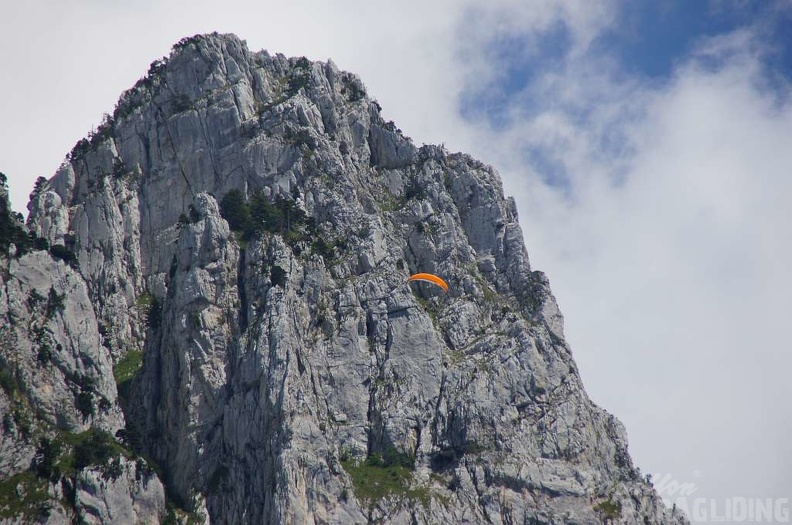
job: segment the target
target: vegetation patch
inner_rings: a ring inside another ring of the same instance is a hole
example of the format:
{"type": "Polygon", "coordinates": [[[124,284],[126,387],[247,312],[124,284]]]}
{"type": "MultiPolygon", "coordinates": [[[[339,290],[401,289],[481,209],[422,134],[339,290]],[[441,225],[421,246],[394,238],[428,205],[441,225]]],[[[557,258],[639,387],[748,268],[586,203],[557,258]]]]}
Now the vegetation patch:
{"type": "Polygon", "coordinates": [[[147,314],[155,299],[154,296],[148,293],[142,293],[136,298],[135,302],[135,306],[141,314],[147,314]]]}
{"type": "Polygon", "coordinates": [[[113,164],[112,171],[113,175],[117,178],[121,178],[125,176],[129,171],[124,162],[120,157],[113,158],[113,164]]]}
{"type": "Polygon", "coordinates": [[[426,487],[412,487],[414,464],[414,456],[402,453],[390,447],[384,454],[373,454],[362,460],[345,457],[341,457],[341,463],[344,469],[352,478],[354,491],[357,498],[370,506],[374,506],[380,499],[393,497],[402,500],[410,500],[419,502],[426,506],[431,498],[429,491],[426,487]]]}
{"type": "Polygon", "coordinates": [[[99,468],[104,479],[116,479],[124,473],[122,456],[128,459],[137,459],[136,477],[140,480],[152,476],[155,471],[151,466],[115,440],[108,432],[98,429],[91,429],[81,433],[59,431],[51,437],[40,437],[30,468],[24,472],[19,473],[0,481],[0,521],[10,518],[14,518],[24,523],[44,522],[50,514],[52,507],[51,497],[48,493],[48,484],[53,483],[64,482],[65,492],[60,504],[74,507],[74,492],[67,487],[74,487],[77,473],[86,468],[99,468]]]}
{"type": "Polygon", "coordinates": [[[614,502],[609,499],[609,500],[601,502],[594,507],[597,512],[602,514],[603,518],[611,520],[615,520],[620,518],[621,512],[621,502],[614,502]]]}
{"type": "Polygon", "coordinates": [[[112,138],[115,131],[115,117],[105,114],[102,121],[96,129],[90,132],[88,138],[84,138],[77,142],[66,158],[71,162],[77,162],[84,158],[86,154],[97,150],[100,144],[112,138]]]}
{"type": "Polygon", "coordinates": [[[301,57],[296,62],[293,68],[284,76],[278,79],[274,84],[272,98],[265,102],[256,102],[256,111],[259,117],[272,108],[282,103],[288,99],[298,94],[301,89],[310,89],[312,84],[311,69],[311,63],[307,58],[301,57]]]}
{"type": "Polygon", "coordinates": [[[412,479],[412,472],[405,467],[395,466],[386,467],[372,462],[370,457],[363,461],[353,461],[342,462],[343,467],[352,479],[356,496],[362,501],[374,505],[377,501],[393,495],[404,496],[409,492],[409,485],[412,479]]]}
{"type": "Polygon", "coordinates": [[[546,299],[546,277],[539,271],[532,271],[528,282],[526,286],[516,291],[517,298],[520,304],[525,308],[528,315],[534,315],[540,311],[546,299]]]}
{"type": "Polygon", "coordinates": [[[402,199],[402,203],[405,204],[411,200],[425,200],[428,198],[428,194],[425,188],[425,185],[415,179],[409,183],[405,190],[402,199]]]}
{"type": "Polygon", "coordinates": [[[317,146],[315,139],[311,135],[308,128],[296,128],[289,126],[284,131],[284,142],[290,145],[294,145],[299,147],[304,146],[307,148],[303,153],[304,159],[307,153],[309,159],[313,154],[313,152],[317,146]]]}
{"type": "Polygon", "coordinates": [[[49,517],[50,508],[49,497],[47,490],[47,482],[39,477],[32,471],[27,471],[12,476],[0,482],[0,519],[17,519],[22,518],[22,522],[34,522],[41,518],[49,517]]]}
{"type": "Polygon", "coordinates": [[[110,459],[123,453],[124,451],[107,432],[100,430],[91,430],[74,448],[74,466],[79,470],[95,465],[102,466],[106,464],[110,459]]]}
{"type": "Polygon", "coordinates": [[[32,435],[35,425],[35,421],[31,415],[34,413],[30,406],[28,401],[24,394],[25,389],[23,383],[16,373],[9,368],[7,363],[0,360],[0,386],[11,399],[11,403],[10,412],[6,412],[2,417],[2,425],[5,431],[10,431],[15,427],[18,432],[26,438],[32,435]]]}
{"type": "Polygon", "coordinates": [[[129,395],[132,381],[135,376],[141,368],[143,355],[142,351],[133,350],[129,350],[115,365],[113,369],[114,377],[117,385],[118,395],[124,403],[129,399],[129,395]]]}
{"type": "Polygon", "coordinates": [[[106,431],[98,429],[90,429],[84,432],[76,434],[65,432],[60,434],[53,444],[56,448],[67,452],[59,456],[56,466],[59,472],[69,476],[74,476],[78,471],[91,466],[105,467],[111,459],[121,456],[131,456],[131,454],[106,431]]]}
{"type": "Polygon", "coordinates": [[[310,247],[312,253],[322,256],[327,262],[334,257],[337,249],[344,250],[349,247],[344,239],[333,240],[322,236],[313,218],[309,217],[297,204],[295,200],[279,196],[272,200],[261,191],[254,193],[248,201],[239,190],[234,189],[228,192],[221,201],[220,206],[221,214],[240,241],[240,245],[258,235],[269,233],[280,235],[298,256],[305,248],[310,247]]]}
{"type": "MultiPolygon", "coordinates": [[[[156,330],[161,326],[162,316],[162,301],[155,296],[149,293],[141,293],[136,299],[135,304],[135,308],[138,312],[148,327],[156,330]]],[[[171,267],[171,272],[175,274],[175,260],[171,267]]]]}
{"type": "Polygon", "coordinates": [[[205,522],[202,518],[195,513],[188,511],[181,507],[173,501],[167,498],[166,503],[166,514],[162,521],[162,525],[197,525],[205,522]]]}
{"type": "MultiPolygon", "coordinates": [[[[98,395],[94,379],[89,376],[80,374],[75,372],[65,374],[65,379],[70,383],[70,387],[75,398],[75,406],[80,411],[84,418],[97,415],[94,404],[94,396],[98,395]]],[[[100,396],[100,408],[109,408],[109,402],[102,396],[100,396]]]]}
{"type": "Polygon", "coordinates": [[[174,113],[180,113],[191,110],[195,109],[194,103],[188,95],[184,94],[179,94],[174,97],[172,101],[173,105],[174,113]]]}
{"type": "MultiPolygon", "coordinates": [[[[0,255],[5,255],[12,243],[16,248],[16,255],[20,256],[29,251],[43,245],[41,241],[47,242],[34,236],[36,235],[29,234],[24,227],[24,216],[20,213],[14,212],[10,207],[9,201],[5,198],[0,198],[0,255]]],[[[8,194],[7,179],[5,174],[0,172],[0,195],[8,194]]],[[[40,190],[45,187],[46,179],[40,177],[44,182],[37,181],[36,187],[40,190]]]]}
{"type": "Polygon", "coordinates": [[[270,279],[272,286],[279,286],[284,289],[287,281],[287,275],[285,270],[281,267],[277,265],[273,265],[270,270],[270,279]]]}
{"type": "Polygon", "coordinates": [[[336,250],[343,252],[349,248],[348,242],[344,239],[328,240],[321,236],[316,236],[311,244],[311,253],[322,257],[327,262],[332,262],[336,255],[336,250]]]}
{"type": "Polygon", "coordinates": [[[47,300],[47,308],[46,315],[47,319],[51,319],[56,313],[63,313],[65,306],[65,294],[58,294],[55,290],[51,285],[49,292],[47,300]]]}
{"type": "Polygon", "coordinates": [[[177,223],[180,228],[189,224],[195,224],[199,222],[201,218],[198,212],[194,206],[191,203],[188,209],[189,214],[181,213],[177,223]]]}
{"type": "Polygon", "coordinates": [[[429,300],[418,295],[414,295],[417,301],[426,312],[429,316],[434,326],[437,330],[441,330],[441,326],[439,320],[439,312],[438,308],[437,303],[429,300]]]}
{"type": "Polygon", "coordinates": [[[349,102],[356,102],[365,98],[367,94],[365,88],[360,80],[352,75],[347,74],[342,77],[342,86],[341,93],[344,94],[349,102]]]}
{"type": "Polygon", "coordinates": [[[39,305],[43,302],[45,298],[34,288],[30,289],[26,302],[28,309],[32,311],[37,309],[39,305]]]}
{"type": "Polygon", "coordinates": [[[79,268],[79,263],[76,255],[73,251],[69,249],[64,245],[52,245],[49,250],[50,253],[54,258],[62,260],[75,270],[79,268]]]}
{"type": "Polygon", "coordinates": [[[300,57],[297,61],[294,67],[289,74],[288,79],[288,95],[293,96],[297,94],[301,88],[309,88],[311,81],[311,62],[305,57],[300,57]]]}
{"type": "Polygon", "coordinates": [[[15,396],[19,389],[18,383],[11,370],[4,367],[0,369],[0,387],[5,391],[7,395],[13,399],[15,398],[15,396]]]}
{"type": "Polygon", "coordinates": [[[163,308],[162,301],[155,296],[148,311],[147,318],[147,324],[152,330],[156,331],[160,328],[162,324],[163,308]]]}

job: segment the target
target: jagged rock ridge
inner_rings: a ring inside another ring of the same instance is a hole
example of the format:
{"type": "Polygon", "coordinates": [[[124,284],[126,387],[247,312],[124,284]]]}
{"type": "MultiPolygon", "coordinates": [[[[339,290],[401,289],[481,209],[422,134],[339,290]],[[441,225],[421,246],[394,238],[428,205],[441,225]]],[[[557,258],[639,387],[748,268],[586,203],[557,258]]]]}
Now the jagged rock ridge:
{"type": "Polygon", "coordinates": [[[236,36],[211,34],[183,40],[123,97],[96,133],[77,144],[58,173],[30,197],[28,227],[72,266],[41,250],[5,259],[0,314],[10,322],[3,332],[2,365],[10,374],[9,388],[0,392],[0,407],[41,407],[25,437],[15,421],[2,431],[0,476],[21,476],[43,465],[41,435],[53,442],[67,433],[58,461],[85,448],[86,433],[117,438],[106,455],[73,471],[48,473],[49,516],[52,524],[73,516],[98,523],[157,522],[169,510],[208,523],[595,523],[616,516],[626,523],[679,523],[631,463],[622,424],[588,400],[563,335],[562,319],[544,275],[530,268],[513,200],[504,198],[499,175],[475,159],[434,146],[417,147],[390,122],[385,122],[359,79],[332,64],[251,52],[236,36]],[[452,287],[447,296],[424,284],[406,284],[407,275],[420,271],[440,274],[452,287]],[[25,302],[32,289],[43,295],[49,286],[64,308],[48,318],[45,306],[25,302]],[[37,361],[41,329],[58,346],[44,363],[37,361]]]}

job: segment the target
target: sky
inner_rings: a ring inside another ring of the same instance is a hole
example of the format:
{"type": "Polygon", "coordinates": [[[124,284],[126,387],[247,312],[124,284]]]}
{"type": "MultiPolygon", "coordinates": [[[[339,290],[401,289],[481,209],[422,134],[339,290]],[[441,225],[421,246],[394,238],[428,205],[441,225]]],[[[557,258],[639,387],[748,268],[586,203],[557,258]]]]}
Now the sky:
{"type": "Polygon", "coordinates": [[[565,331],[590,398],[626,424],[633,460],[671,502],[679,494],[667,480],[696,487],[692,498],[709,498],[720,509],[736,498],[792,498],[792,386],[788,318],[792,281],[787,267],[792,255],[792,104],[792,2],[717,0],[645,2],[610,0],[458,0],[371,2],[303,0],[284,2],[229,0],[221,4],[207,1],[31,0],[4,4],[0,18],[0,55],[5,71],[0,89],[0,170],[8,175],[14,210],[23,211],[36,176],[51,177],[72,146],[113,110],[116,100],[182,37],[212,31],[237,33],[251,48],[333,62],[359,75],[388,118],[418,143],[442,143],[451,151],[465,151],[494,166],[502,176],[506,193],[515,197],[533,268],[546,272],[566,320],[565,331]]]}

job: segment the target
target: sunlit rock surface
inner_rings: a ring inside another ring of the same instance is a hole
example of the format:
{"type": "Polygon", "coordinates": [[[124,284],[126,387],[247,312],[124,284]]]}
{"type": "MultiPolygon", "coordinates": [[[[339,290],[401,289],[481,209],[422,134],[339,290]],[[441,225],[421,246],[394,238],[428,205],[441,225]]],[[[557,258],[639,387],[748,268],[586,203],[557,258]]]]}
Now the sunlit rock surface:
{"type": "Polygon", "coordinates": [[[631,463],[623,425],[588,399],[563,334],[563,320],[543,273],[531,269],[513,201],[504,197],[499,175],[478,160],[434,146],[416,146],[391,122],[385,122],[359,78],[328,63],[251,51],[235,36],[213,34],[186,39],[120,99],[115,111],[91,137],[78,143],[58,173],[32,195],[27,228],[54,249],[2,256],[0,307],[3,386],[0,468],[4,491],[27,494],[23,510],[0,510],[4,522],[17,523],[22,512],[50,523],[155,523],[167,517],[206,523],[601,523],[685,523],[670,511],[631,463]],[[440,274],[451,287],[448,295],[429,283],[405,283],[416,271],[440,274]]]}

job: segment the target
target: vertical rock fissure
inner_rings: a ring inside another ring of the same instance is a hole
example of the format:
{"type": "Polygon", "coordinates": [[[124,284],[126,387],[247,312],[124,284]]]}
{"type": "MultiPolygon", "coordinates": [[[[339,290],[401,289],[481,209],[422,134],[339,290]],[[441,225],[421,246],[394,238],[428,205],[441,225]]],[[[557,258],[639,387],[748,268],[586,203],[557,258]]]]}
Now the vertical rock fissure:
{"type": "Polygon", "coordinates": [[[163,126],[167,135],[168,141],[171,146],[174,158],[178,165],[179,171],[190,193],[191,198],[194,199],[197,193],[193,189],[189,179],[186,173],[181,159],[176,149],[176,143],[173,139],[167,120],[167,117],[161,107],[155,103],[156,113],[161,119],[162,126],[163,126]]]}
{"type": "Polygon", "coordinates": [[[248,306],[245,273],[247,248],[240,247],[239,254],[239,258],[237,272],[237,289],[240,302],[239,312],[238,316],[239,320],[238,322],[240,330],[240,334],[244,333],[247,329],[248,325],[248,306]]]}

